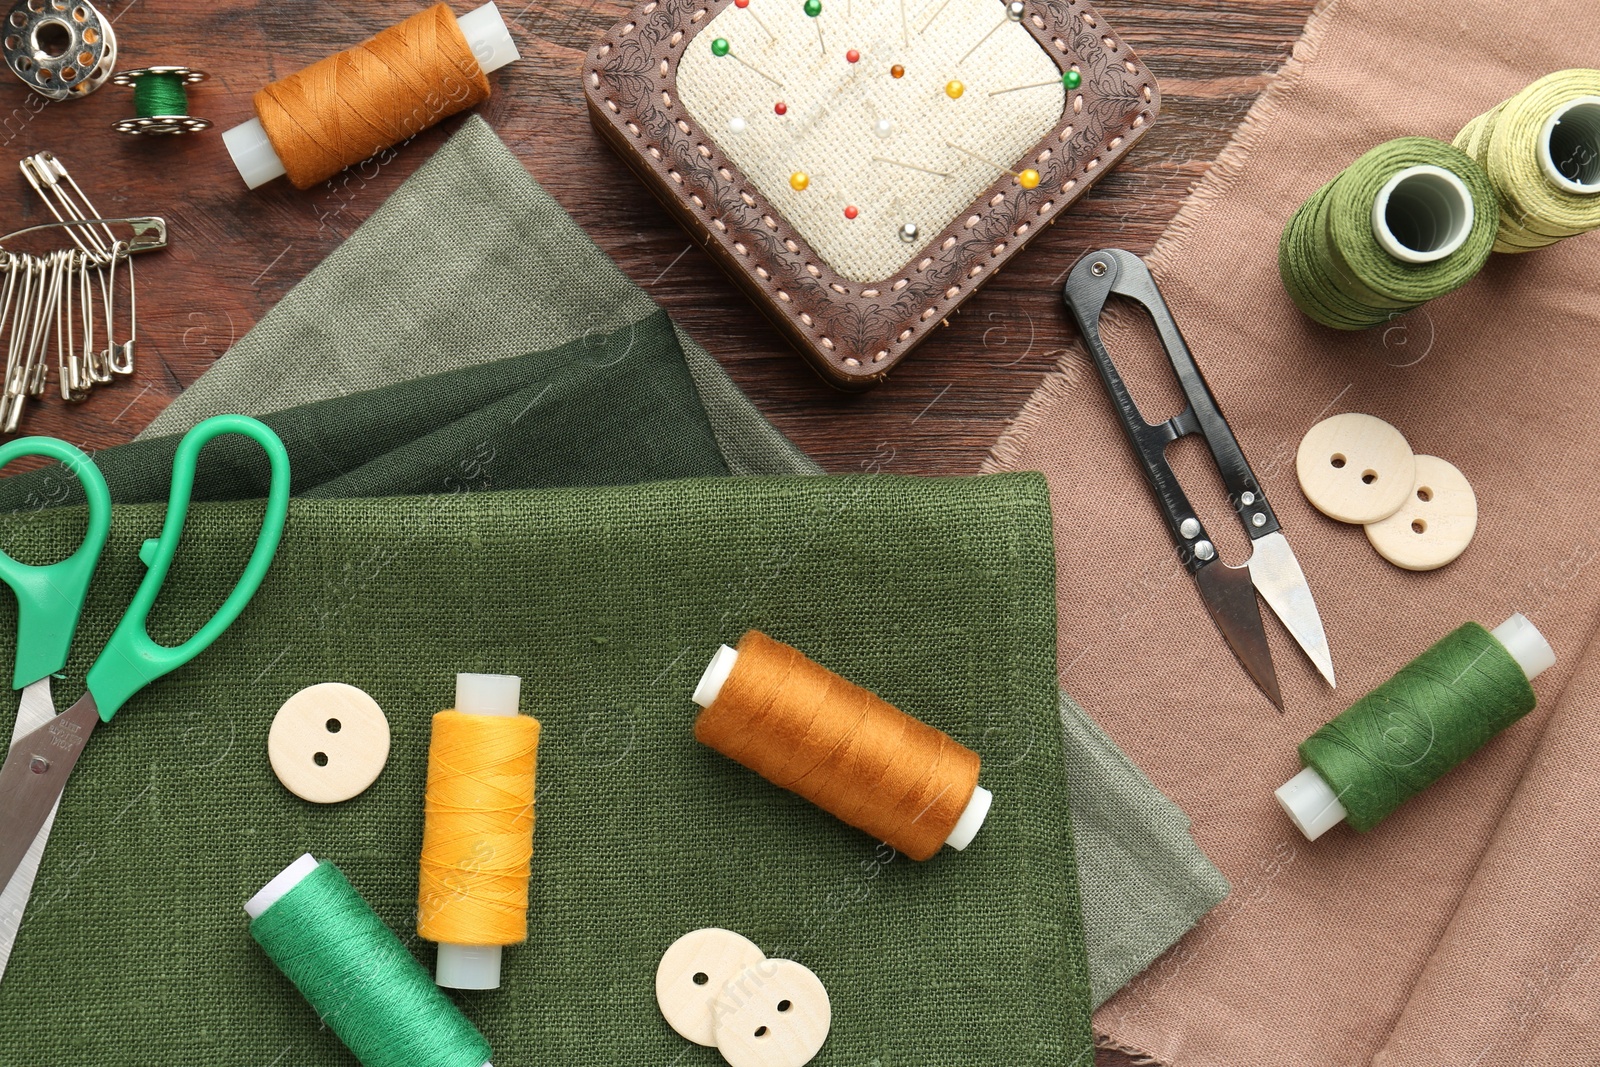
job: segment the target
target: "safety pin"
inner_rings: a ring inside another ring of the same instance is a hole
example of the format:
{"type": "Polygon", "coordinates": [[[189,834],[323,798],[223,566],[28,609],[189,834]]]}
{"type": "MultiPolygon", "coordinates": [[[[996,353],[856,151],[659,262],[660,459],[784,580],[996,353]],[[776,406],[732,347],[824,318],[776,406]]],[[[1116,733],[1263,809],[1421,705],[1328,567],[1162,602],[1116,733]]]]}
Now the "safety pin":
{"type": "MultiPolygon", "coordinates": [[[[100,225],[126,225],[132,228],[134,236],[131,240],[114,242],[113,248],[123,245],[121,255],[136,254],[167,248],[168,233],[166,220],[162,217],[144,216],[140,217],[68,219],[27,227],[0,236],[0,248],[13,239],[40,231],[62,228],[68,229],[69,237],[76,228],[100,225]]],[[[94,259],[97,266],[103,265],[93,251],[83,250],[94,259]]]]}
{"type": "MultiPolygon", "coordinates": [[[[95,220],[101,215],[58,158],[52,152],[43,151],[20,161],[19,168],[59,222],[95,220]],[[71,188],[71,193],[63,186],[63,182],[71,188]]],[[[102,265],[112,253],[117,239],[108,226],[101,226],[107,239],[104,245],[93,228],[86,230],[83,235],[95,246],[92,252],[75,232],[69,231],[69,235],[85,254],[92,254],[102,265]]]]}

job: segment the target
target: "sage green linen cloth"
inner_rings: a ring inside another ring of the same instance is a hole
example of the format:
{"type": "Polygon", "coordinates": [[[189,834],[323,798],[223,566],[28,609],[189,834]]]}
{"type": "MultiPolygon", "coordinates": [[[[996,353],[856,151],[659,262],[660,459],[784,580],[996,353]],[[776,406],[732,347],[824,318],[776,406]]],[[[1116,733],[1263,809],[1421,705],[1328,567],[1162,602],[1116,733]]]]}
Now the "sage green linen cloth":
{"type": "MultiPolygon", "coordinates": [[[[164,500],[167,462],[176,441],[154,442],[225,410],[264,416],[286,437],[301,495],[370,496],[653,480],[696,473],[803,474],[819,469],[763,418],[709,354],[669,321],[538,184],[483,120],[473,115],[395,194],[152,424],[129,458],[115,448],[99,455],[118,502],[164,500]],[[673,417],[650,424],[652,439],[679,442],[672,457],[642,442],[633,420],[644,417],[629,375],[641,375],[651,383],[651,399],[673,417]],[[475,473],[488,452],[503,457],[487,483],[475,473]],[[593,427],[617,436],[611,447],[592,439],[593,427]],[[716,447],[696,452],[708,424],[716,447]],[[525,477],[511,476],[505,458],[516,456],[525,477]],[[684,382],[693,383],[700,412],[684,397],[684,382]],[[535,410],[505,425],[537,397],[535,410]]],[[[1097,1005],[1147,966],[1225,896],[1229,885],[1189,837],[1189,821],[1065,695],[1060,702],[1076,820],[1079,868],[1097,1005]]],[[[0,479],[0,511],[72,500],[73,485],[0,479]]],[[[256,496],[238,463],[212,477],[208,449],[200,492],[215,499],[256,496]]]]}
{"type": "MultiPolygon", "coordinates": [[[[800,958],[825,981],[834,1002],[833,1032],[815,1064],[1057,1065],[1090,1062],[1089,983],[1081,935],[1065,769],[1052,739],[1058,723],[1050,511],[1042,478],[1026,475],[979,479],[719,478],[624,487],[294,503],[274,570],[241,620],[198,660],[135,696],[94,739],[69,786],[0,999],[0,1062],[34,1067],[201,1063],[328,1065],[354,1062],[249,937],[241,903],[302,850],[333,861],[426,962],[434,950],[412,938],[430,716],[451,701],[456,671],[512,672],[525,678],[523,708],[543,721],[529,943],[506,951],[503,989],[458,998],[505,1064],[717,1064],[720,1054],[676,1037],[654,1005],[655,967],[678,935],[709,924],[740,930],[772,954],[800,958]],[[690,691],[715,646],[755,626],[799,648],[976,748],[997,803],[969,850],[914,864],[693,740],[690,691]],[[335,679],[365,688],[385,708],[394,738],[387,768],[367,792],[339,806],[307,805],[277,783],[266,758],[266,735],[278,705],[303,686],[335,679]]],[[[253,539],[261,504],[196,504],[154,630],[159,641],[181,638],[210,613],[253,539]]],[[[144,573],[136,551],[161,525],[163,506],[120,506],[60,694],[69,697],[144,573]]],[[[62,554],[81,534],[82,513],[64,507],[8,518],[0,530],[13,555],[62,554]]]]}

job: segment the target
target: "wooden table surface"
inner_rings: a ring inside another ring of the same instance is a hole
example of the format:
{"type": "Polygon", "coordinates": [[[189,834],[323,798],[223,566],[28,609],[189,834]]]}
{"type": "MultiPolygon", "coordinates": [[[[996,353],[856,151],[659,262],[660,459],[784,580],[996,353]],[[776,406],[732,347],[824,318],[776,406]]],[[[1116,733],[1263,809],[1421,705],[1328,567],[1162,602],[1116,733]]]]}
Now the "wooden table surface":
{"type": "MultiPolygon", "coordinates": [[[[482,112],[537,178],[619,264],[722,362],[761,410],[827,469],[844,472],[874,461],[899,474],[971,473],[1073,336],[1057,288],[1065,271],[1084,251],[1111,244],[1146,253],[1293,46],[1313,0],[1099,0],[1099,10],[1152,69],[1162,88],[1163,110],[1157,125],[1124,162],[907,360],[888,383],[865,395],[843,395],[822,383],[598,139],[588,123],[579,84],[580,65],[591,40],[632,5],[611,0],[502,0],[524,59],[491,77],[496,91],[482,112]]],[[[281,181],[252,194],[238,179],[216,130],[186,139],[129,138],[110,131],[111,122],[133,113],[130,91],[109,85],[86,100],[51,104],[15,83],[0,92],[0,155],[14,160],[45,148],[56,153],[107,215],[160,214],[172,224],[172,248],[142,257],[138,265],[140,333],[137,372],[73,407],[53,396],[30,405],[22,431],[58,435],[89,450],[128,441],[377,207],[454,129],[458,120],[421,135],[389,164],[300,193],[281,181]]],[[[226,128],[252,116],[250,96],[261,85],[364,38],[418,10],[421,0],[366,0],[344,3],[303,0],[107,0],[100,9],[116,21],[122,68],[177,62],[207,70],[212,80],[191,92],[192,112],[226,128]]],[[[0,232],[48,220],[42,206],[14,167],[0,179],[13,193],[0,232]]],[[[1126,1062],[1103,1053],[1102,1065],[1126,1062]]]]}

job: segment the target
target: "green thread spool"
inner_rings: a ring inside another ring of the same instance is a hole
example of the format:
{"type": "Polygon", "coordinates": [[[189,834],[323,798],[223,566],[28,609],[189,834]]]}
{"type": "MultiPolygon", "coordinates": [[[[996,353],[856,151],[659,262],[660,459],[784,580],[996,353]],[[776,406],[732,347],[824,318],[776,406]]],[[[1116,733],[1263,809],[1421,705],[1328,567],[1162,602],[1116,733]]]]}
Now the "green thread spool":
{"type": "Polygon", "coordinates": [[[1472,755],[1536,705],[1530,681],[1556,661],[1553,651],[1533,624],[1518,612],[1492,632],[1471,621],[1454,630],[1299,746],[1304,769],[1275,793],[1280,804],[1310,841],[1343,820],[1362,833],[1371,829],[1404,803],[1472,755]]]}
{"type": "Polygon", "coordinates": [[[121,120],[113,124],[113,128],[123,133],[134,135],[179,135],[200,132],[212,126],[209,120],[191,117],[189,113],[187,86],[206,80],[207,74],[182,66],[158,66],[117,73],[112,80],[116,85],[134,88],[135,117],[121,120]]]}
{"type": "Polygon", "coordinates": [[[319,863],[307,853],[284,870],[245,905],[253,937],[364,1067],[489,1067],[490,1046],[332,863],[319,863]]]}
{"type": "Polygon", "coordinates": [[[1548,74],[1488,112],[1472,120],[1455,138],[1454,145],[1471,155],[1485,168],[1500,198],[1499,226],[1493,250],[1515,254],[1544,247],[1563,239],[1600,228],[1600,69],[1571,69],[1548,74]]]}
{"type": "Polygon", "coordinates": [[[1318,322],[1335,329],[1358,330],[1381,324],[1464,285],[1480,271],[1493,246],[1499,202],[1486,172],[1463,151],[1438,141],[1407,136],[1371,149],[1304,203],[1293,216],[1280,240],[1279,265],[1284,284],[1299,310],[1318,322]]]}

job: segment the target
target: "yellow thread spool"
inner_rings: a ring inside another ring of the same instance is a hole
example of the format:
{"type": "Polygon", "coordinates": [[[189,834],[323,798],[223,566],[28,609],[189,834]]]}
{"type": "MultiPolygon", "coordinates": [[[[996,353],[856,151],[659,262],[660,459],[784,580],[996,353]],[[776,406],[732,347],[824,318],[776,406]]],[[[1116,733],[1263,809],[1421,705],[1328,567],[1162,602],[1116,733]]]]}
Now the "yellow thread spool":
{"type": "Polygon", "coordinates": [[[528,896],[534,823],[535,769],[540,722],[517,713],[521,678],[499,675],[461,674],[457,676],[456,707],[434,716],[425,806],[426,819],[421,853],[417,933],[439,944],[436,983],[449,988],[490,989],[499,987],[501,947],[526,941],[528,896]]]}

